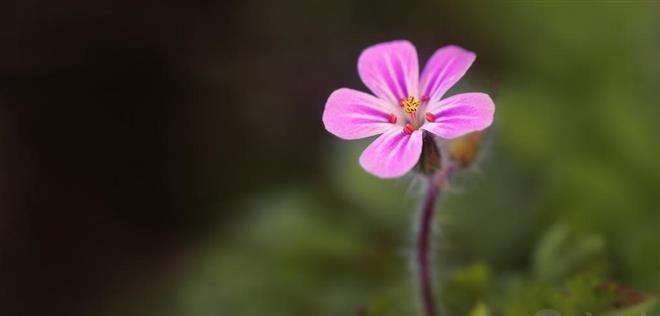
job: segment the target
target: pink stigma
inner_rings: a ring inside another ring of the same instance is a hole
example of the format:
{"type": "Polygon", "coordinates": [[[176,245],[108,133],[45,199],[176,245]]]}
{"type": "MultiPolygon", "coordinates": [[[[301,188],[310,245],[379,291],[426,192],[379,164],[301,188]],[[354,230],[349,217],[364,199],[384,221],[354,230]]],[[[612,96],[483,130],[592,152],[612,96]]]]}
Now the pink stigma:
{"type": "Polygon", "coordinates": [[[421,101],[425,103],[429,101],[430,99],[428,95],[424,95],[423,97],[422,95],[421,101]]]}
{"type": "Polygon", "coordinates": [[[426,113],[425,117],[427,121],[432,123],[435,122],[436,118],[432,113],[426,113]]]}

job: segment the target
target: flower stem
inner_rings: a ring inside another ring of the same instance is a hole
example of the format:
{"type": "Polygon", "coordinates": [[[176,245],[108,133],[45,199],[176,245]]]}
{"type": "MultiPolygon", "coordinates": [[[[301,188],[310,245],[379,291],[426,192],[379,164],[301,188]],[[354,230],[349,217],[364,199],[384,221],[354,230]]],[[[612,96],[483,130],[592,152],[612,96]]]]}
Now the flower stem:
{"type": "Polygon", "coordinates": [[[436,306],[433,291],[432,279],[431,246],[431,240],[436,202],[443,187],[449,180],[455,169],[454,165],[450,165],[436,173],[434,176],[427,177],[428,182],[419,220],[417,234],[416,256],[422,306],[425,316],[435,316],[435,310],[436,306]]]}
{"type": "Polygon", "coordinates": [[[435,316],[435,307],[432,283],[430,256],[430,237],[432,229],[432,224],[435,208],[435,204],[439,191],[437,186],[432,179],[430,176],[428,186],[420,216],[418,233],[417,238],[417,261],[420,287],[422,304],[425,316],[435,316]]]}

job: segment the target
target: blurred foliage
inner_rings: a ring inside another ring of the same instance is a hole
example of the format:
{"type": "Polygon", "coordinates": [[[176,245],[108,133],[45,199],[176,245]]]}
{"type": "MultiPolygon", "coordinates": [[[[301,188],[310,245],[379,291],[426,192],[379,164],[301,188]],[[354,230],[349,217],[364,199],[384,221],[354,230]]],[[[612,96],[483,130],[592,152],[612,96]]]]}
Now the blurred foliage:
{"type": "MultiPolygon", "coordinates": [[[[660,288],[660,211],[657,206],[660,195],[660,108],[657,101],[660,96],[660,43],[657,7],[641,5],[542,5],[508,4],[505,14],[487,5],[476,7],[466,2],[454,9],[460,18],[459,28],[467,31],[480,58],[465,79],[494,96],[497,105],[496,123],[483,140],[481,163],[460,175],[441,203],[437,220],[436,253],[437,293],[444,315],[486,315],[529,316],[543,310],[553,310],[565,315],[660,315],[655,294],[660,288]]],[[[221,235],[213,235],[202,248],[191,255],[171,304],[187,316],[221,315],[357,315],[361,309],[367,315],[418,315],[415,282],[410,279],[411,232],[418,194],[416,178],[387,181],[378,180],[361,170],[356,160],[368,141],[344,142],[327,135],[329,149],[321,155],[327,168],[325,182],[287,183],[235,205],[244,214],[221,235]]],[[[442,10],[440,4],[429,9],[442,10]]]]}

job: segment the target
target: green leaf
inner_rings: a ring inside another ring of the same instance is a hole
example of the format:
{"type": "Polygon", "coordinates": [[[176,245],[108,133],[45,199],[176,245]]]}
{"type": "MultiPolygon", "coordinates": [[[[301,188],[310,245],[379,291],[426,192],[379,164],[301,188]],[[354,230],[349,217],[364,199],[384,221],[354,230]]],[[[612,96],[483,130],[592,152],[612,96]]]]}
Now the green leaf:
{"type": "Polygon", "coordinates": [[[557,281],[575,273],[581,268],[598,258],[604,252],[605,244],[604,239],[598,235],[593,235],[579,236],[571,231],[569,227],[565,225],[553,225],[542,237],[533,255],[533,269],[535,276],[542,280],[549,281],[557,281]]]}
{"type": "Polygon", "coordinates": [[[657,303],[657,298],[650,298],[641,303],[634,306],[610,312],[605,314],[604,316],[651,316],[660,315],[660,311],[659,307],[657,303]]]}
{"type": "Polygon", "coordinates": [[[470,311],[469,316],[490,316],[491,314],[489,308],[482,302],[480,302],[470,311]]]}

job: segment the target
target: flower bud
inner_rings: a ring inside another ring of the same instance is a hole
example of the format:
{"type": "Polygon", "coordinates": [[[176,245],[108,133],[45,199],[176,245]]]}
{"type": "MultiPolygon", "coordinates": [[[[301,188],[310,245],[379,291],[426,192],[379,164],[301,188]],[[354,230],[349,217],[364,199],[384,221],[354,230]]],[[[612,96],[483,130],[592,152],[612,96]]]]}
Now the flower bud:
{"type": "Polygon", "coordinates": [[[469,166],[476,160],[480,143],[482,138],[482,132],[473,132],[453,140],[449,145],[448,151],[450,158],[457,163],[461,168],[465,168],[469,166]]]}

